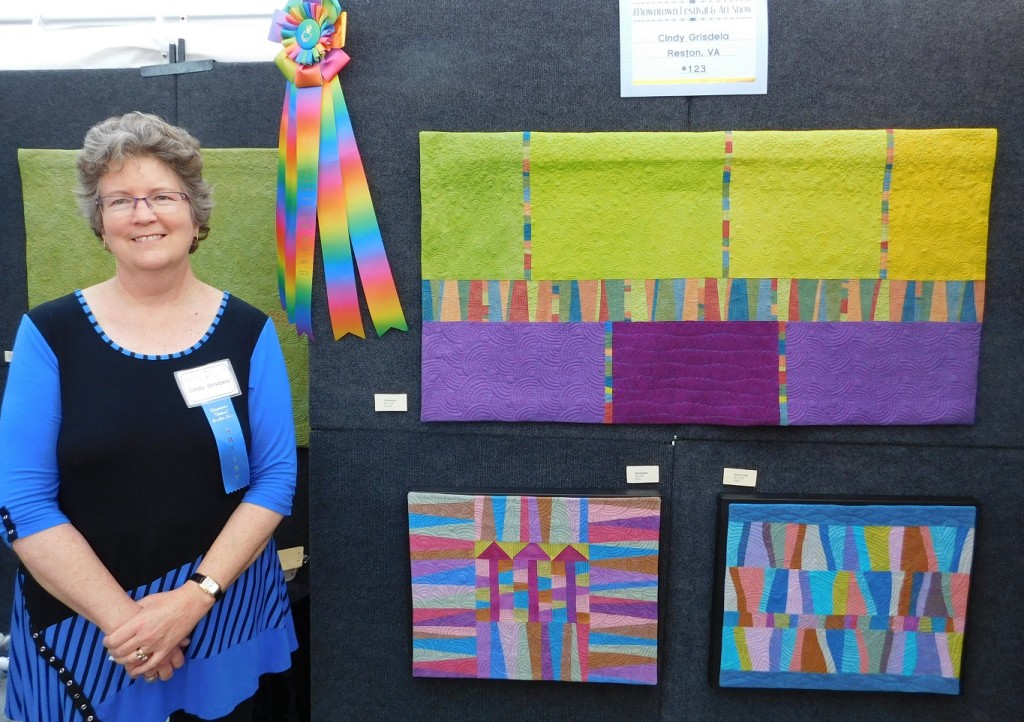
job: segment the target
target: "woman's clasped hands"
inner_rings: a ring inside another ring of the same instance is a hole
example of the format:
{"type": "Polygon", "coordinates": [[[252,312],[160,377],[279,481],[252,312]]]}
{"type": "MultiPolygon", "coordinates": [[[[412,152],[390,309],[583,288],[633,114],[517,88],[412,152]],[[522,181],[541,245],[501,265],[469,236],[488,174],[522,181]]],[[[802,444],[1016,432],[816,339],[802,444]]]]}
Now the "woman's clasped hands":
{"type": "Polygon", "coordinates": [[[209,610],[214,599],[202,593],[196,594],[185,588],[151,594],[137,601],[138,612],[105,638],[103,643],[109,652],[110,659],[124,666],[131,678],[142,676],[147,682],[168,681],[185,663],[184,651],[190,643],[190,634],[198,622],[209,610]]]}

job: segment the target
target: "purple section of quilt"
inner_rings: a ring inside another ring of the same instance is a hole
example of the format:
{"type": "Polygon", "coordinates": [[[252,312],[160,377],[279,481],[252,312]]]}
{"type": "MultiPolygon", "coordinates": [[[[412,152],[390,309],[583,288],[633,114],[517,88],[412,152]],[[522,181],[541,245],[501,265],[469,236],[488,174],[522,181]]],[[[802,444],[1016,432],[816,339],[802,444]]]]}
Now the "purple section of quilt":
{"type": "Polygon", "coordinates": [[[779,382],[778,324],[770,322],[706,322],[699,323],[618,323],[613,326],[614,350],[614,423],[695,423],[749,425],[779,425],[779,382]]]}
{"type": "Polygon", "coordinates": [[[604,411],[604,359],[605,323],[566,324],[552,323],[424,323],[422,353],[423,392],[421,418],[425,421],[461,421],[482,420],[517,421],[602,422],[604,411]]]}
{"type": "Polygon", "coordinates": [[[790,424],[971,424],[974,418],[981,325],[968,323],[877,323],[789,323],[786,328],[788,379],[788,411],[790,424]]]}

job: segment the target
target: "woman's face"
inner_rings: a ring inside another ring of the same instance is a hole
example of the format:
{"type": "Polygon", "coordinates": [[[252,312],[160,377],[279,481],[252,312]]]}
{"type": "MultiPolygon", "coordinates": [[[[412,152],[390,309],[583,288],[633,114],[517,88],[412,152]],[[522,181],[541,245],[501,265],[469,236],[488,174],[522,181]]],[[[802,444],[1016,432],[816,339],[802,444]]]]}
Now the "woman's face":
{"type": "Polygon", "coordinates": [[[122,196],[126,199],[119,201],[120,209],[101,204],[104,243],[117,260],[119,270],[162,270],[188,261],[189,249],[199,230],[192,218],[191,207],[187,200],[174,201],[167,207],[149,206],[145,200],[132,201],[131,198],[151,197],[160,193],[178,194],[184,191],[176,173],[166,163],[154,157],[128,158],[124,164],[101,177],[98,185],[100,197],[122,196]]]}

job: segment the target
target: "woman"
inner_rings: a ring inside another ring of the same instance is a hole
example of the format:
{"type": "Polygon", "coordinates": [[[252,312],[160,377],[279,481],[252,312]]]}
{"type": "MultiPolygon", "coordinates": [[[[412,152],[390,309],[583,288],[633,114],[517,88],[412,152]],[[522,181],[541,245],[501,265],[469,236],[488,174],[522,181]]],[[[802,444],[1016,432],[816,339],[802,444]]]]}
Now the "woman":
{"type": "Polygon", "coordinates": [[[272,323],[262,312],[194,277],[189,259],[209,230],[211,191],[203,179],[199,144],[192,136],[152,115],[131,113],[102,122],[89,130],[78,158],[79,199],[96,235],[116,262],[111,279],[39,306],[26,315],[18,331],[0,419],[0,514],[6,538],[22,562],[16,582],[7,713],[12,719],[39,722],[108,720],[137,722],[198,719],[249,719],[260,674],[286,670],[296,643],[284,584],[271,534],[290,509],[295,479],[295,440],[287,375],[272,323]]]}

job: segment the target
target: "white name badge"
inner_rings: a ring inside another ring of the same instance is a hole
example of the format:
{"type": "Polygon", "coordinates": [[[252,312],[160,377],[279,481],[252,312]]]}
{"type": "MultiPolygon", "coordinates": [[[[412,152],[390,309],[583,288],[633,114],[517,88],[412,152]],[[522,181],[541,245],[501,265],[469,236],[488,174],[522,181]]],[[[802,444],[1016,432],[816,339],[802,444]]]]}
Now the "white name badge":
{"type": "Polygon", "coordinates": [[[203,366],[175,372],[174,376],[184,399],[189,408],[200,406],[215,401],[240,395],[241,393],[233,368],[229,359],[224,359],[203,366]]]}

